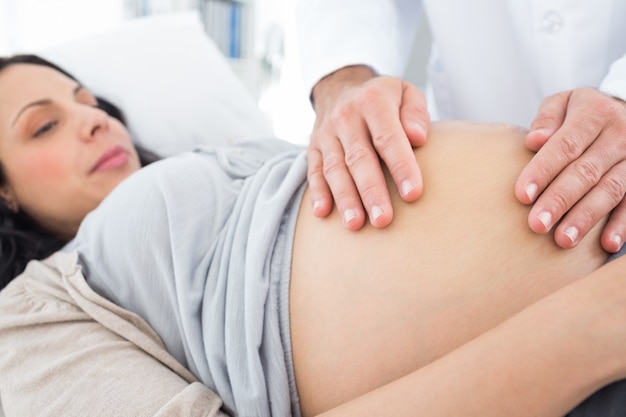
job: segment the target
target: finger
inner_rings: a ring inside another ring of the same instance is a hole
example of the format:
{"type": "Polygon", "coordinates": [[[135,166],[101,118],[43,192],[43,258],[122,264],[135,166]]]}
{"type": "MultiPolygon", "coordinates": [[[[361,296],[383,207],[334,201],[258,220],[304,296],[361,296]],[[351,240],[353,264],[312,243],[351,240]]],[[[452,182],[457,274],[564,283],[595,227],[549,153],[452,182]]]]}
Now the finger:
{"type": "Polygon", "coordinates": [[[364,107],[364,118],[371,133],[373,145],[377,153],[387,166],[402,199],[406,201],[414,201],[421,195],[423,188],[423,180],[410,143],[398,116],[398,109],[402,102],[396,103],[386,97],[382,99],[368,101],[368,106],[364,107]]]}
{"type": "Polygon", "coordinates": [[[324,177],[322,154],[318,149],[310,147],[307,151],[307,176],[314,216],[325,217],[329,215],[333,206],[333,201],[330,189],[324,177]]]}
{"type": "MultiPolygon", "coordinates": [[[[611,168],[617,162],[610,156],[615,152],[608,152],[599,138],[583,156],[566,167],[538,198],[530,212],[529,219],[529,225],[532,230],[538,233],[544,233],[550,230],[570,209],[587,195],[590,190],[597,186],[604,187],[611,185],[612,177],[603,178],[604,173],[608,173],[611,168]],[[603,183],[599,184],[602,178],[603,183]]],[[[605,211],[599,217],[595,216],[598,220],[609,211],[605,211]]],[[[584,209],[592,206],[581,205],[584,209]]],[[[588,215],[586,220],[590,220],[592,216],[588,215]]],[[[609,210],[617,204],[616,200],[613,205],[609,210]]]]}
{"type": "Polygon", "coordinates": [[[607,252],[614,253],[619,252],[623,245],[626,239],[626,200],[622,200],[611,214],[608,221],[603,230],[601,237],[601,245],[607,252]]]}
{"type": "Polygon", "coordinates": [[[400,121],[402,125],[410,144],[414,147],[422,146],[427,141],[427,133],[430,123],[430,116],[427,109],[427,105],[425,95],[416,87],[412,84],[408,83],[404,83],[402,87],[402,100],[400,108],[400,121]]]}
{"type": "MultiPolygon", "coordinates": [[[[369,132],[365,123],[358,114],[352,112],[344,115],[343,121],[336,120],[335,125],[337,129],[337,133],[345,154],[345,165],[362,203],[366,210],[371,224],[376,227],[385,227],[390,223],[393,217],[393,210],[388,188],[379,157],[371,143],[369,132]],[[363,140],[364,136],[368,140],[363,140]]],[[[342,190],[335,191],[334,185],[327,176],[329,183],[337,201],[342,190]]]]}
{"type": "Polygon", "coordinates": [[[327,184],[330,190],[345,227],[351,230],[357,230],[361,228],[365,221],[365,215],[359,194],[352,177],[345,162],[345,155],[339,138],[331,141],[324,141],[324,146],[321,150],[322,160],[322,172],[324,180],[327,184]]]}
{"type": "Polygon", "coordinates": [[[558,245],[564,248],[571,248],[577,245],[584,236],[604,217],[620,204],[626,192],[626,162],[622,162],[609,170],[600,180],[597,185],[593,188],[581,199],[575,205],[566,215],[555,230],[555,240],[558,245]]]}
{"type": "Polygon", "coordinates": [[[406,201],[414,201],[421,196],[423,189],[423,179],[412,148],[410,144],[404,137],[403,131],[400,124],[395,124],[390,128],[379,124],[379,120],[373,119],[368,122],[373,137],[372,141],[378,153],[388,168],[390,174],[393,179],[402,199],[406,201]]]}
{"type": "MultiPolygon", "coordinates": [[[[568,113],[563,124],[535,155],[522,171],[515,185],[515,193],[520,202],[527,204],[532,203],[538,195],[542,193],[564,169],[583,154],[589,145],[593,143],[600,133],[602,126],[598,121],[588,117],[589,109],[581,105],[581,101],[574,103],[570,101],[568,108],[568,113]]],[[[602,160],[588,160],[578,166],[583,172],[586,167],[608,168],[608,166],[600,165],[604,159],[601,153],[603,147],[599,147],[599,153],[593,156],[602,160]]],[[[551,184],[552,193],[547,196],[560,197],[555,193],[561,189],[551,184]]],[[[578,197],[582,196],[583,191],[580,187],[574,190],[578,197]]],[[[564,206],[565,200],[556,203],[561,205],[560,210],[569,208],[564,206]]],[[[606,172],[604,169],[597,172],[606,172]]],[[[561,216],[565,211],[560,211],[561,216]]],[[[548,200],[544,196],[544,201],[548,200]]]]}
{"type": "Polygon", "coordinates": [[[528,148],[534,151],[538,151],[557,130],[562,126],[566,116],[566,111],[571,92],[563,92],[551,96],[542,101],[536,116],[531,125],[529,132],[526,137],[526,144],[528,148]]]}
{"type": "MultiPolygon", "coordinates": [[[[547,141],[562,125],[565,119],[567,106],[570,95],[569,91],[568,93],[562,93],[551,96],[542,101],[535,118],[525,139],[526,145],[530,150],[539,151],[547,141]]],[[[519,176],[515,186],[515,194],[517,199],[524,204],[529,204],[533,202],[540,191],[538,182],[536,178],[542,173],[547,176],[557,167],[556,163],[553,167],[547,168],[542,165],[545,158],[540,157],[539,161],[534,159],[524,169],[519,176]]],[[[549,152],[549,149],[543,152],[549,152]]]]}

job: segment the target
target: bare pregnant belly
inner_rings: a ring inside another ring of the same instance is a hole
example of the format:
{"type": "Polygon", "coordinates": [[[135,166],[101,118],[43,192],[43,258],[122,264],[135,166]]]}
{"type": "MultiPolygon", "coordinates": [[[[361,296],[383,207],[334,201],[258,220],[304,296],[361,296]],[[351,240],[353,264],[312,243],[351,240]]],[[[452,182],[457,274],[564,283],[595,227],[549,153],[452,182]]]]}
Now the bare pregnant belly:
{"type": "Polygon", "coordinates": [[[394,222],[383,230],[367,226],[355,233],[345,230],[336,211],[325,220],[313,217],[306,192],[299,214],[294,243],[290,297],[292,347],[297,387],[304,416],[317,414],[393,380],[434,360],[506,319],[538,299],[598,268],[608,258],[599,245],[599,225],[575,249],[565,250],[556,246],[551,235],[535,235],[527,227],[528,208],[515,200],[513,189],[517,176],[532,155],[524,146],[522,131],[510,127],[464,123],[441,122],[433,125],[428,143],[414,152],[424,175],[425,192],[418,202],[404,204],[393,191],[394,222]]]}

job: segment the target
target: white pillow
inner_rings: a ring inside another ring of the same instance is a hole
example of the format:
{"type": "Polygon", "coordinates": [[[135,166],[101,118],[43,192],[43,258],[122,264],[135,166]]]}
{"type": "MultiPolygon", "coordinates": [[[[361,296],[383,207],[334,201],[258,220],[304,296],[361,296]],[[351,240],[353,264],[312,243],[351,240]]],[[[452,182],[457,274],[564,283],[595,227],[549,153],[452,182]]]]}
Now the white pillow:
{"type": "Polygon", "coordinates": [[[128,20],[110,31],[37,52],[41,56],[61,66],[97,95],[104,97],[122,109],[127,119],[129,129],[136,141],[163,156],[191,149],[202,144],[222,145],[244,139],[264,138],[273,135],[270,124],[216,45],[207,35],[196,10],[128,20]]]}

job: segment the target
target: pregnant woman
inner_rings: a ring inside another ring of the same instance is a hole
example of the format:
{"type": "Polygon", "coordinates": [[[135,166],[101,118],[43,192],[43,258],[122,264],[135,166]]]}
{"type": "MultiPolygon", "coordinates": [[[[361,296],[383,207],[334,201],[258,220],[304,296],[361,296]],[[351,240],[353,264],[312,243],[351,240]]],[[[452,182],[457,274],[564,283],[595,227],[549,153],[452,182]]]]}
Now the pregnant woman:
{"type": "Polygon", "coordinates": [[[424,194],[416,203],[405,203],[394,193],[395,222],[383,230],[367,226],[358,232],[346,231],[336,213],[325,219],[315,217],[307,203],[305,149],[277,140],[247,142],[226,148],[200,149],[142,167],[125,128],[98,107],[97,99],[70,77],[42,65],[14,64],[0,74],[0,86],[6,91],[0,113],[0,153],[6,173],[3,197],[10,212],[30,211],[45,229],[67,240],[62,250],[46,260],[35,261],[0,294],[0,394],[8,415],[177,415],[304,416],[401,415],[562,416],[603,386],[626,377],[626,279],[622,258],[609,262],[599,243],[601,223],[572,250],[559,249],[550,235],[537,236],[526,227],[527,210],[513,195],[513,182],[532,155],[523,145],[524,131],[511,126],[454,122],[433,123],[428,143],[414,152],[424,175],[424,194]],[[70,167],[67,176],[26,163],[37,155],[51,167],[70,167]],[[54,220],[39,194],[47,189],[55,203],[54,220]],[[87,189],[95,204],[83,204],[87,189]]]}

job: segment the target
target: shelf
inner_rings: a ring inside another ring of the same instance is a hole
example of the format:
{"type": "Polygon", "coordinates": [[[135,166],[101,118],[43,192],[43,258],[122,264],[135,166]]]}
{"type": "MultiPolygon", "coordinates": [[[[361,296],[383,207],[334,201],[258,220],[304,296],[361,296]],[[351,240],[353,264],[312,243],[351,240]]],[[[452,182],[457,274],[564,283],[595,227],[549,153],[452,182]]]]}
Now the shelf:
{"type": "Polygon", "coordinates": [[[206,30],[209,35],[215,42],[224,55],[229,58],[246,58],[250,56],[252,50],[250,43],[251,24],[252,20],[250,15],[251,1],[239,0],[202,0],[200,4],[200,11],[206,30]]]}

